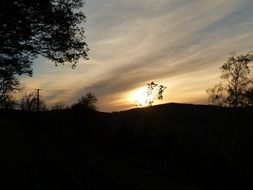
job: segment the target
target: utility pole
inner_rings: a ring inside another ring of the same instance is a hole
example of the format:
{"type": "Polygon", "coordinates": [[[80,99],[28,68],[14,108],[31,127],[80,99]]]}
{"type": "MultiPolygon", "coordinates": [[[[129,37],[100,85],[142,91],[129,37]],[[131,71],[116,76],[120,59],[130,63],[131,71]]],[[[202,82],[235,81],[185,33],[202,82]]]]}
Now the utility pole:
{"type": "Polygon", "coordinates": [[[33,89],[37,91],[37,96],[36,100],[37,108],[37,112],[41,111],[40,110],[40,90],[42,89],[33,89]]]}

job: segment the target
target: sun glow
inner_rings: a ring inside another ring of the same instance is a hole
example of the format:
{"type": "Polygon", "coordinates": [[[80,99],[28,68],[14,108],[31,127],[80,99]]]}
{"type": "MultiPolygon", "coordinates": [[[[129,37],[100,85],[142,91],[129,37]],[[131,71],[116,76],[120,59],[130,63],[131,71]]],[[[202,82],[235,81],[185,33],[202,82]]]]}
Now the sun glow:
{"type": "Polygon", "coordinates": [[[134,103],[136,107],[145,107],[149,105],[148,103],[150,99],[150,98],[147,93],[147,89],[143,87],[144,88],[140,88],[134,91],[130,94],[130,101],[134,103]]]}
{"type": "Polygon", "coordinates": [[[138,107],[143,107],[152,106],[155,100],[162,100],[163,98],[163,93],[166,88],[167,88],[166,86],[157,84],[152,81],[153,82],[147,83],[147,87],[145,89],[144,87],[137,89],[131,93],[130,98],[131,101],[134,102],[135,106],[138,107]]]}

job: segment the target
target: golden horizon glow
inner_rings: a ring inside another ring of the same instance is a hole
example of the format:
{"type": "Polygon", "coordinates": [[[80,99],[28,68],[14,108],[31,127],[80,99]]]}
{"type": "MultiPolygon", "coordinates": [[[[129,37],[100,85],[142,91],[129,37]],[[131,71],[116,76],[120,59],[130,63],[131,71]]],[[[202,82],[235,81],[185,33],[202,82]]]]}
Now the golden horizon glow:
{"type": "Polygon", "coordinates": [[[34,64],[34,77],[30,78],[22,77],[21,81],[27,89],[42,88],[41,95],[49,105],[59,101],[64,101],[67,105],[71,105],[88,92],[94,93],[98,99],[98,110],[107,112],[124,110],[133,108],[137,102],[144,106],[148,100],[141,89],[145,90],[145,84],[152,81],[167,87],[162,101],[155,101],[153,105],[171,102],[186,103],[207,104],[208,97],[206,89],[211,87],[219,81],[220,72],[219,68],[227,59],[231,52],[238,54],[245,53],[252,50],[253,29],[252,18],[253,1],[226,0],[222,1],[192,1],[163,0],[155,1],[131,0],[121,1],[109,0],[105,2],[100,0],[87,1],[85,12],[87,16],[86,29],[86,36],[90,51],[88,52],[90,60],[86,61],[80,60],[75,70],[70,69],[70,65],[55,68],[47,59],[40,57],[34,64]]]}
{"type": "Polygon", "coordinates": [[[155,99],[155,95],[153,94],[148,94],[148,90],[147,87],[142,87],[137,89],[133,91],[132,90],[132,94],[131,92],[129,96],[129,101],[130,101],[137,107],[146,107],[150,105],[150,102],[153,102],[155,99]]]}

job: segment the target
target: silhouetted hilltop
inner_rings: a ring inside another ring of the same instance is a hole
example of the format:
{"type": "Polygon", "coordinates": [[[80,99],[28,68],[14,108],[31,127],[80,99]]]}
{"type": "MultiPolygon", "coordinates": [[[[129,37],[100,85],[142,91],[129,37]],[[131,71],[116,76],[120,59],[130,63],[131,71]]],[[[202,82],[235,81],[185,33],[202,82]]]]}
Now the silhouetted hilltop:
{"type": "Polygon", "coordinates": [[[1,135],[1,146],[3,153],[6,182],[10,183],[14,188],[23,186],[29,189],[135,189],[170,189],[222,189],[226,188],[235,189],[252,189],[251,180],[253,176],[253,154],[252,150],[253,142],[253,133],[252,124],[253,108],[241,108],[235,109],[204,105],[177,104],[173,103],[144,108],[138,108],[120,112],[107,113],[85,110],[63,110],[42,112],[0,111],[1,135]]]}

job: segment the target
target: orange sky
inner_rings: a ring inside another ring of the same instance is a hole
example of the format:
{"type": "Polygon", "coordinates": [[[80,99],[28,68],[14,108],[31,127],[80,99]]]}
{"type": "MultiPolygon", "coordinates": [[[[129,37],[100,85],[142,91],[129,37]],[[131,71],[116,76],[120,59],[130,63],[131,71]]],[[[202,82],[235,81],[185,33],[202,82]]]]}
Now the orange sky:
{"type": "Polygon", "coordinates": [[[219,68],[231,53],[240,54],[253,49],[253,0],[214,0],[210,1],[180,0],[126,0],[122,1],[114,0],[94,0],[88,1],[84,9],[87,17],[86,30],[87,42],[89,46],[89,61],[80,60],[76,69],[72,70],[70,65],[56,67],[46,59],[40,57],[34,64],[34,77],[22,77],[24,89],[21,94],[28,93],[35,88],[42,88],[41,94],[49,105],[60,101],[70,105],[87,92],[92,92],[97,96],[99,101],[98,106],[100,111],[117,111],[132,108],[134,103],[130,98],[134,91],[145,86],[148,82],[152,81],[167,86],[163,101],[157,103],[173,102],[192,103],[207,103],[206,89],[218,82],[220,73],[219,68]]]}

